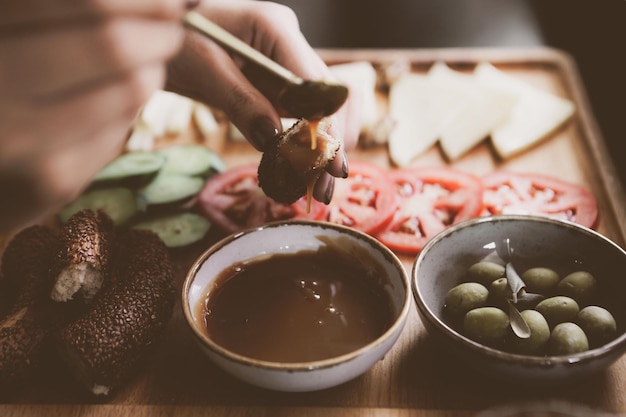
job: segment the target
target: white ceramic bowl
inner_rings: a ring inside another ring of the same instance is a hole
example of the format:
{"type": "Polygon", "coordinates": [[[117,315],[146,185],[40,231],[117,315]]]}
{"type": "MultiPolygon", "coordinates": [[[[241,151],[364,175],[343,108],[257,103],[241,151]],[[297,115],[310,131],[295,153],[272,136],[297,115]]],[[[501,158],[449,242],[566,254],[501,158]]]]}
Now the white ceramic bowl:
{"type": "Polygon", "coordinates": [[[626,292],[626,251],[599,233],[576,224],[542,217],[518,215],[503,215],[474,219],[455,225],[442,232],[427,243],[415,261],[412,271],[412,288],[418,312],[428,332],[440,342],[450,355],[462,364],[458,369],[465,371],[478,372],[509,382],[538,385],[570,382],[606,368],[626,353],[626,309],[623,302],[626,292]],[[518,257],[530,259],[537,259],[545,256],[566,257],[578,262],[581,268],[593,273],[598,281],[598,289],[602,291],[610,304],[605,306],[614,316],[618,326],[618,337],[607,344],[584,352],[567,356],[533,356],[509,353],[483,345],[466,337],[450,325],[443,317],[444,298],[449,290],[460,282],[468,267],[493,250],[494,242],[500,242],[508,238],[518,257]]]}
{"type": "Polygon", "coordinates": [[[293,221],[274,223],[244,231],[225,238],[211,247],[196,260],[187,275],[183,286],[182,303],[185,317],[201,349],[219,367],[236,377],[253,385],[279,391],[313,391],[335,386],[355,378],[368,370],[388,352],[400,335],[406,323],[411,301],[410,281],[404,267],[398,258],[388,249],[370,236],[345,227],[323,222],[293,221]],[[208,291],[219,273],[234,263],[267,255],[282,253],[294,253],[304,250],[314,250],[325,245],[319,236],[332,239],[345,239],[364,250],[383,267],[388,279],[385,289],[391,301],[394,318],[392,325],[378,338],[357,350],[329,359],[297,363],[283,363],[258,360],[243,356],[223,348],[208,337],[200,320],[194,312],[205,299],[208,291]]]}

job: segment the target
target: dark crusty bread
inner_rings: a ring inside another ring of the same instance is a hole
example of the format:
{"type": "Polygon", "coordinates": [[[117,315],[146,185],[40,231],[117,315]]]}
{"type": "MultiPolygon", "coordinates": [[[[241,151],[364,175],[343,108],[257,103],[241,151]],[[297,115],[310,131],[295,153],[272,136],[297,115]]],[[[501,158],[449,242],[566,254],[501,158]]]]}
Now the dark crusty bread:
{"type": "Polygon", "coordinates": [[[115,229],[112,219],[102,211],[82,210],[72,215],[64,226],[62,237],[63,245],[57,257],[56,274],[56,281],[51,292],[51,298],[55,301],[67,301],[72,299],[76,294],[80,294],[86,300],[91,300],[101,288],[106,272],[109,252],[115,229]]]}
{"type": "Polygon", "coordinates": [[[61,329],[55,337],[56,350],[60,358],[80,384],[96,395],[106,395],[117,388],[137,370],[158,344],[173,313],[175,298],[173,267],[167,247],[154,232],[143,230],[131,229],[118,237],[112,261],[111,274],[118,275],[113,284],[105,288],[98,294],[89,310],[82,316],[61,329]]]}

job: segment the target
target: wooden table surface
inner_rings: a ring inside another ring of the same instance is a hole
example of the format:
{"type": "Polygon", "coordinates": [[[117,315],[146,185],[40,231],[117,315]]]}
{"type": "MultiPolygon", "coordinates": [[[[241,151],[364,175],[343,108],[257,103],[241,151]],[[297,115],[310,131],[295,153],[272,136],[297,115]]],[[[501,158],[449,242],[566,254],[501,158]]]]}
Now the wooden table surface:
{"type": "MultiPolygon", "coordinates": [[[[312,393],[282,393],[255,388],[232,378],[207,361],[195,345],[178,303],[164,338],[157,351],[135,377],[111,397],[94,399],[87,396],[52,362],[28,386],[11,393],[0,393],[0,415],[5,417],[30,415],[55,416],[260,416],[409,416],[442,417],[481,416],[496,407],[525,402],[561,402],[591,408],[605,415],[626,415],[626,357],[622,357],[606,371],[581,383],[545,388],[517,387],[492,381],[483,376],[471,373],[448,358],[427,334],[414,307],[402,336],[389,353],[366,374],[338,387],[312,393]]],[[[441,60],[457,67],[470,69],[476,62],[489,61],[503,70],[555,94],[573,100],[576,106],[575,117],[540,144],[509,160],[499,160],[487,144],[482,144],[454,163],[447,163],[436,146],[416,160],[415,166],[450,166],[480,175],[502,167],[517,171],[550,174],[584,186],[592,191],[599,203],[601,217],[596,229],[624,248],[626,240],[626,217],[624,192],[616,177],[587,103],[586,94],[572,61],[558,51],[546,49],[437,49],[433,50],[320,50],[329,64],[367,59],[375,64],[398,59],[409,59],[416,71],[426,70],[433,62],[441,60]]],[[[226,143],[219,149],[228,167],[259,160],[260,155],[246,143],[226,143]]],[[[194,259],[218,236],[209,236],[204,243],[173,253],[177,267],[177,283],[180,288],[186,270],[194,259]]],[[[356,149],[348,156],[374,162],[385,168],[390,166],[386,149],[356,149]]],[[[402,256],[405,266],[410,270],[414,258],[402,256]]],[[[0,244],[6,244],[8,236],[4,236],[0,244]]]]}

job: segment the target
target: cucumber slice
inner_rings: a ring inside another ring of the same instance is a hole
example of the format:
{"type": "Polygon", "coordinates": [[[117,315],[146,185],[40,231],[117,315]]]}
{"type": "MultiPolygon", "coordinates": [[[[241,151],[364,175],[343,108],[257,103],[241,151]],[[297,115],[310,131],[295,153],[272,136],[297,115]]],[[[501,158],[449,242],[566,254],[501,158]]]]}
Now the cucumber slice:
{"type": "Polygon", "coordinates": [[[204,184],[204,180],[199,177],[192,177],[180,174],[160,172],[149,184],[138,190],[137,197],[139,210],[146,211],[149,207],[156,208],[165,208],[182,206],[192,200],[201,190],[204,184]]]}
{"type": "Polygon", "coordinates": [[[182,174],[190,176],[202,176],[206,178],[220,172],[225,171],[225,165],[218,155],[206,146],[193,144],[182,144],[161,149],[157,152],[165,157],[166,161],[163,170],[164,172],[182,174]]]}
{"type": "Polygon", "coordinates": [[[116,158],[95,175],[92,181],[92,186],[104,186],[119,185],[134,188],[140,187],[150,182],[164,165],[166,160],[165,156],[155,152],[135,151],[123,154],[116,158]]]}
{"type": "Polygon", "coordinates": [[[165,215],[142,221],[134,225],[133,228],[150,230],[157,234],[163,241],[168,248],[187,246],[200,240],[206,235],[211,226],[210,220],[198,214],[187,212],[182,212],[173,214],[165,215]]]}
{"type": "Polygon", "coordinates": [[[130,189],[122,187],[117,187],[113,188],[108,188],[96,189],[83,193],[79,197],[59,211],[58,216],[60,220],[64,223],[75,213],[83,209],[102,210],[110,216],[116,225],[123,225],[135,215],[138,211],[136,202],[136,198],[134,194],[130,189]]]}

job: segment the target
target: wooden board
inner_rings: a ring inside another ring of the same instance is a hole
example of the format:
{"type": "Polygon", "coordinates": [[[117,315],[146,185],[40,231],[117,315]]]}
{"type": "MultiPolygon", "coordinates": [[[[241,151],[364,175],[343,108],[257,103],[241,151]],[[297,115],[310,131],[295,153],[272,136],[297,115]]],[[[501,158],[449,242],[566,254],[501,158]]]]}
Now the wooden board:
{"type": "MultiPolygon", "coordinates": [[[[32,383],[14,393],[0,393],[0,416],[38,415],[54,417],[63,415],[128,416],[210,415],[215,416],[409,416],[442,417],[475,416],[482,411],[507,404],[535,401],[564,401],[626,416],[626,357],[622,358],[605,372],[582,384],[537,390],[532,387],[513,389],[459,369],[450,362],[426,333],[414,308],[400,339],[387,356],[361,377],[335,388],[313,393],[278,393],[251,387],[228,376],[207,361],[196,346],[186,327],[179,302],[163,342],[138,375],[113,396],[95,400],[85,395],[56,364],[51,364],[32,383]]],[[[585,93],[573,61],[557,50],[535,49],[347,50],[320,50],[329,64],[366,60],[378,65],[400,59],[409,61],[415,71],[425,71],[433,62],[443,61],[458,69],[472,69],[477,62],[488,61],[505,71],[541,88],[574,101],[576,108],[576,116],[547,139],[522,154],[505,161],[499,160],[488,144],[484,143],[450,166],[480,175],[501,167],[513,170],[549,174],[583,185],[592,191],[599,203],[600,219],[596,229],[624,248],[626,241],[626,199],[589,107],[585,93]]],[[[261,156],[248,145],[225,143],[220,149],[228,167],[257,160],[261,156]]],[[[179,288],[190,263],[205,247],[196,246],[175,254],[179,288]]],[[[386,148],[353,150],[348,157],[370,160],[384,167],[390,167],[386,148]]],[[[437,146],[415,160],[415,165],[448,165],[437,146]]],[[[414,258],[404,256],[403,261],[408,269],[414,258]]]]}

